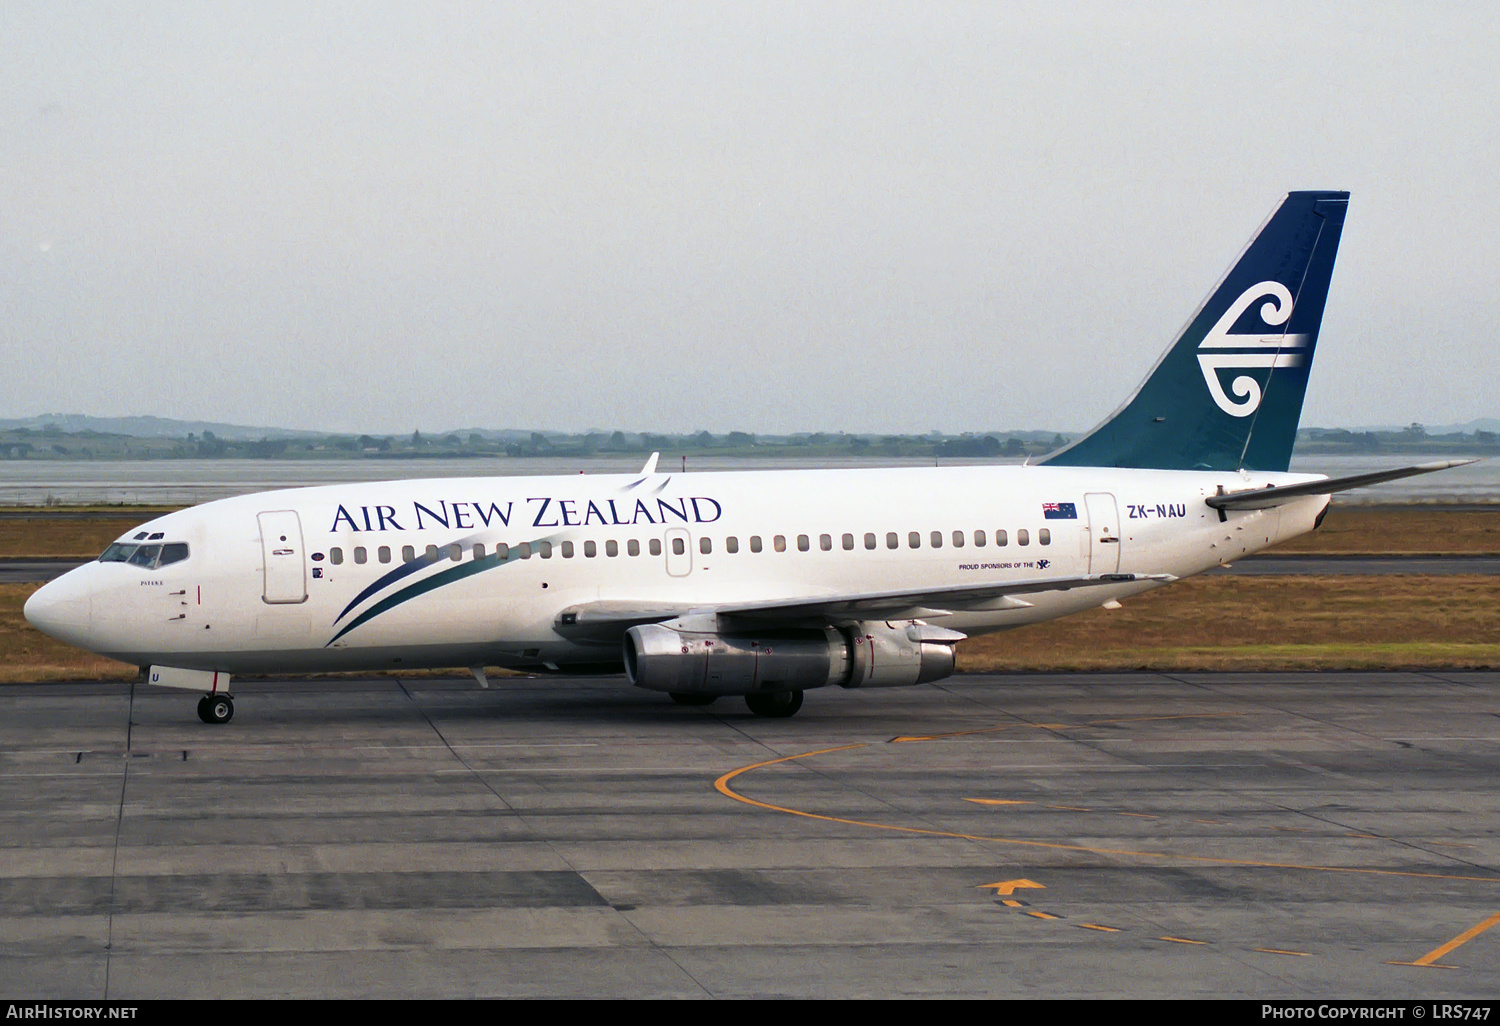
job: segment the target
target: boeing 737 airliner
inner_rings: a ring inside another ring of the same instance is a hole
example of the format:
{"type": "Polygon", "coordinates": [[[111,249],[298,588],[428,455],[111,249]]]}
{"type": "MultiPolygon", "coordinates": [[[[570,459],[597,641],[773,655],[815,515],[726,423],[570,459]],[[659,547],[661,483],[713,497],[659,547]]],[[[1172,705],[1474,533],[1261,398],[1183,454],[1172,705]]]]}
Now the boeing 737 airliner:
{"type": "Polygon", "coordinates": [[[231,674],[468,666],[483,685],[485,666],[554,673],[625,672],[632,683],[692,705],[738,695],[760,716],[792,716],[806,689],[834,685],[849,689],[913,685],[953,673],[955,644],[974,634],[1018,627],[1106,604],[1212,568],[1315,528],[1335,491],[1452,466],[1439,463],[1335,480],[1287,472],[1347,204],[1345,192],[1294,192],[1285,198],[1131,398],[1096,430],[1032,466],[663,474],[653,458],[638,475],[448,479],[315,487],[234,497],[160,517],[118,539],[99,559],[39,589],[24,607],[31,624],[72,644],[142,667],[149,683],[201,691],[199,717],[220,724],[233,715],[231,674]]]}

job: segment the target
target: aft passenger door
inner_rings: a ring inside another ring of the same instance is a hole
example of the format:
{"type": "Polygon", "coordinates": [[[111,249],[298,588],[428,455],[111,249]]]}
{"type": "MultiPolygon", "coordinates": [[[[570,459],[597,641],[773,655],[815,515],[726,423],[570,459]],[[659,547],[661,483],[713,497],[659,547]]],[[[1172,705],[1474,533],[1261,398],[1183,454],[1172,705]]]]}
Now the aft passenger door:
{"type": "Polygon", "coordinates": [[[264,563],[264,586],[263,601],[268,604],[293,604],[307,600],[305,558],[300,520],[296,511],[271,511],[258,514],[264,563]]]}
{"type": "Polygon", "coordinates": [[[1084,498],[1088,515],[1090,539],[1089,548],[1089,574],[1117,573],[1120,565],[1121,533],[1116,500],[1112,493],[1087,493],[1084,498]]]}

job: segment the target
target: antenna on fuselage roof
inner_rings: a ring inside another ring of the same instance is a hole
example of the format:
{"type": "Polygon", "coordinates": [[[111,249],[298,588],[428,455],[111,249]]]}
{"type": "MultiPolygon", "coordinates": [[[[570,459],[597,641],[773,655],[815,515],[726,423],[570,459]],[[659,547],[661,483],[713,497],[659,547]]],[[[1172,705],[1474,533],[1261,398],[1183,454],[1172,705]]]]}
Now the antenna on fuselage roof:
{"type": "Polygon", "coordinates": [[[646,475],[650,475],[655,472],[660,453],[658,452],[653,452],[641,470],[641,474],[646,475]]]}

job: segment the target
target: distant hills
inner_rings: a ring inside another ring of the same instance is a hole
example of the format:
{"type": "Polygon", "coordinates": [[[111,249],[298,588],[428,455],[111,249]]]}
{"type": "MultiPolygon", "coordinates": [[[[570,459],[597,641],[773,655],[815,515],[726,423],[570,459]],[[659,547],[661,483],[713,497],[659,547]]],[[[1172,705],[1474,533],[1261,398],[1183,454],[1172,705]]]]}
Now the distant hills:
{"type": "MultiPolygon", "coordinates": [[[[308,440],[361,437],[368,438],[405,439],[413,436],[407,432],[384,433],[336,432],[173,419],[155,416],[99,417],[74,413],[48,413],[26,418],[0,419],[0,432],[23,431],[77,435],[112,435],[143,439],[181,439],[209,437],[225,441],[308,440]]],[[[697,439],[703,432],[676,435],[650,432],[613,432],[604,428],[582,433],[465,427],[436,431],[420,430],[414,433],[435,440],[455,436],[466,440],[477,437],[489,442],[526,442],[544,438],[564,438],[623,435],[633,439],[647,438],[697,439]]],[[[949,436],[935,431],[924,435],[880,436],[870,432],[859,436],[867,438],[888,437],[943,439],[987,435],[1007,439],[1013,436],[1028,441],[1052,441],[1058,434],[1050,430],[1026,430],[1022,431],[992,431],[949,436]]],[[[774,439],[846,437],[844,433],[796,432],[785,435],[760,436],[774,439]]],[[[754,443],[755,435],[734,431],[718,435],[733,444],[744,442],[754,443]]]]}
{"type": "MultiPolygon", "coordinates": [[[[182,420],[154,416],[98,417],[81,414],[48,413],[21,419],[0,419],[0,431],[26,430],[40,432],[49,428],[69,434],[86,434],[117,435],[135,438],[183,439],[207,435],[228,441],[249,441],[291,439],[313,439],[353,436],[358,432],[335,432],[240,425],[218,422],[182,420]]],[[[475,433],[493,440],[529,439],[531,431],[463,429],[460,433],[466,438],[475,433]]]]}
{"type": "MultiPolygon", "coordinates": [[[[376,434],[326,432],[175,419],[154,416],[98,417],[80,414],[44,414],[28,418],[0,420],[0,459],[106,459],[211,458],[359,459],[496,456],[585,458],[596,455],[652,452],[748,457],[919,457],[964,459],[1035,458],[1058,448],[1079,434],[1040,430],[907,434],[800,432],[782,435],[754,434],[740,431],[675,434],[597,430],[576,433],[473,428],[446,431],[376,434]]],[[[1416,424],[1368,428],[1302,428],[1295,449],[1300,455],[1331,454],[1419,453],[1500,456],[1500,419],[1480,418],[1463,424],[1434,426],[1416,424]]]]}
{"type": "Polygon", "coordinates": [[[136,438],[185,438],[190,434],[201,436],[206,432],[227,440],[258,440],[266,438],[308,438],[323,437],[321,432],[243,426],[215,422],[187,421],[151,416],[113,417],[97,417],[80,414],[44,414],[20,419],[0,419],[0,431],[26,430],[41,432],[49,427],[68,434],[89,434],[120,435],[136,438]]]}

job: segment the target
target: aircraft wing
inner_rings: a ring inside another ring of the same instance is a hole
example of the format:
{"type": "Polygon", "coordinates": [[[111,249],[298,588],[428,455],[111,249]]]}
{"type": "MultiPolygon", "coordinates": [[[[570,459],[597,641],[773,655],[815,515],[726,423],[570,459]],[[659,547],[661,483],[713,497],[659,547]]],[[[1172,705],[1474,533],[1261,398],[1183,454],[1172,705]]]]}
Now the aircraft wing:
{"type": "Polygon", "coordinates": [[[772,622],[796,623],[811,620],[904,619],[942,616],[978,607],[1005,608],[1007,604],[1018,608],[1026,606],[1020,595],[1149,581],[1166,583],[1177,579],[1170,574],[1111,574],[1002,581],[944,587],[826,595],[782,600],[677,605],[607,601],[579,604],[562,611],[557,620],[558,627],[623,627],[668,620],[682,615],[713,613],[725,618],[772,622]]]}
{"type": "Polygon", "coordinates": [[[1273,508],[1295,498],[1311,495],[1324,495],[1478,462],[1477,458],[1434,462],[1391,470],[1337,478],[1331,478],[1285,486],[1253,489],[1208,497],[1205,501],[1209,507],[1220,510],[1273,508]]]}

